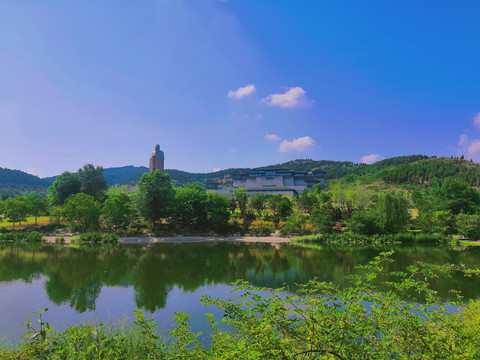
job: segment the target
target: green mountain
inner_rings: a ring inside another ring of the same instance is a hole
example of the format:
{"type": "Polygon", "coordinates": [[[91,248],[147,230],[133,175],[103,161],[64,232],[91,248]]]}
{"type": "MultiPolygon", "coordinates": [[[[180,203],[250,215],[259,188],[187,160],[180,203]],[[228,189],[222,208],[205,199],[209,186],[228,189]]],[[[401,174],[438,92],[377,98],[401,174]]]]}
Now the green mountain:
{"type": "MultiPolygon", "coordinates": [[[[294,170],[311,171],[321,169],[325,171],[326,181],[342,178],[346,181],[358,181],[366,184],[377,182],[400,184],[427,185],[432,177],[442,178],[454,176],[464,180],[473,186],[480,187],[480,164],[459,158],[444,158],[430,157],[423,155],[410,155],[385,159],[370,165],[345,161],[299,159],[278,164],[270,165],[265,167],[284,167],[294,170]]],[[[9,196],[15,196],[27,192],[36,192],[42,194],[46,193],[48,186],[52,184],[56,177],[51,177],[42,179],[18,170],[13,170],[0,168],[0,193],[9,196]]],[[[192,173],[174,169],[167,169],[166,172],[170,174],[173,183],[179,185],[191,182],[203,183],[209,180],[214,180],[229,187],[233,181],[233,174],[240,171],[245,172],[252,168],[231,168],[209,173],[192,173]]],[[[108,186],[128,184],[132,185],[136,184],[144,173],[149,172],[147,167],[125,166],[104,169],[104,173],[108,186]]]]}

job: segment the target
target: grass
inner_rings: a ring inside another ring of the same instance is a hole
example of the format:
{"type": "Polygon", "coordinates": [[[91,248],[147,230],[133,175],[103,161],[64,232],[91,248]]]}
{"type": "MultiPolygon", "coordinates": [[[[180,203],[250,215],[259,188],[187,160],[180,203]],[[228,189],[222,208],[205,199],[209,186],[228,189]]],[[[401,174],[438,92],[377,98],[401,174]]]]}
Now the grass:
{"type": "MultiPolygon", "coordinates": [[[[37,219],[37,224],[40,225],[44,225],[50,223],[50,217],[48,216],[39,216],[37,219]]],[[[35,217],[28,217],[26,222],[22,222],[20,226],[34,225],[35,223],[35,217]]],[[[13,223],[5,219],[1,222],[0,223],[0,227],[12,227],[13,223]]],[[[15,223],[15,227],[19,226],[19,223],[15,223]]]]}

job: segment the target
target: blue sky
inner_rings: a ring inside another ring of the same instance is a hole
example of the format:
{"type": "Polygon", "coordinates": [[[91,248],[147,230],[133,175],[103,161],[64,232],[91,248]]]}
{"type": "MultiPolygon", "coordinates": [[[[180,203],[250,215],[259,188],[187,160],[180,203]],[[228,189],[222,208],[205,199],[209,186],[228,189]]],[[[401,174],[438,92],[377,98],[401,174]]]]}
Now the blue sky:
{"type": "Polygon", "coordinates": [[[148,158],[157,142],[165,152],[165,167],[197,172],[234,167],[255,167],[301,158],[363,161],[371,162],[386,157],[419,153],[440,156],[461,155],[480,161],[480,1],[326,1],[240,0],[52,1],[0,0],[0,167],[16,168],[43,176],[55,175],[65,170],[74,171],[86,163],[105,166],[148,165],[148,158]]]}

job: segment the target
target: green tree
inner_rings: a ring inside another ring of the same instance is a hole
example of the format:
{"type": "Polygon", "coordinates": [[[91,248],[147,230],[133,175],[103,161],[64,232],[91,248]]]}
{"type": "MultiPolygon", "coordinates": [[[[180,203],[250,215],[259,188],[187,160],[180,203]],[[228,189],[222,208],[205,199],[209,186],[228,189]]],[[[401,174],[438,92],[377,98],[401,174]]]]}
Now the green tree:
{"type": "Polygon", "coordinates": [[[116,194],[108,197],[105,201],[103,205],[101,213],[102,217],[107,225],[111,228],[117,229],[128,226],[130,222],[131,214],[132,211],[130,198],[128,196],[121,194],[116,194]]]}
{"type": "Polygon", "coordinates": [[[208,221],[211,228],[215,231],[219,233],[224,233],[228,232],[229,226],[230,213],[229,208],[230,206],[229,201],[226,197],[215,192],[209,192],[207,200],[208,206],[208,221]]]}
{"type": "Polygon", "coordinates": [[[249,206],[255,211],[256,211],[259,218],[262,216],[262,212],[265,208],[265,196],[261,194],[254,194],[249,201],[249,206]]]}
{"type": "Polygon", "coordinates": [[[175,198],[173,216],[174,221],[182,227],[190,227],[195,228],[207,226],[207,192],[198,184],[186,184],[184,188],[176,189],[175,198]]]}
{"type": "Polygon", "coordinates": [[[477,214],[473,215],[463,214],[459,214],[456,218],[456,223],[459,234],[467,238],[475,240],[480,240],[480,215],[477,214]]]}
{"type": "Polygon", "coordinates": [[[80,191],[86,194],[93,196],[98,200],[102,199],[107,189],[107,183],[103,174],[103,167],[99,166],[95,167],[91,164],[86,164],[78,170],[78,178],[80,182],[80,191]]]}
{"type": "Polygon", "coordinates": [[[352,215],[352,216],[348,225],[348,229],[356,233],[368,235],[372,235],[376,234],[379,230],[375,220],[375,215],[373,212],[366,210],[355,210],[352,215]]]}
{"type": "Polygon", "coordinates": [[[376,222],[380,230],[384,233],[394,233],[404,231],[406,230],[407,222],[411,217],[408,208],[408,202],[400,191],[396,193],[389,191],[378,196],[378,199],[374,209],[376,222]]]}
{"type": "Polygon", "coordinates": [[[81,184],[77,174],[71,173],[67,171],[57,177],[53,184],[49,187],[48,194],[50,198],[52,203],[58,205],[63,205],[66,199],[72,195],[81,192],[81,184]]]}
{"type": "Polygon", "coordinates": [[[317,200],[316,196],[312,192],[307,189],[306,189],[296,198],[296,202],[299,209],[300,210],[309,214],[311,214],[312,211],[315,204],[316,204],[317,200]]]}
{"type": "Polygon", "coordinates": [[[280,220],[284,220],[291,215],[292,211],[292,204],[289,198],[283,196],[279,194],[274,195],[268,199],[267,204],[268,208],[272,211],[274,227],[278,228],[280,220]]]}
{"type": "Polygon", "coordinates": [[[247,213],[248,197],[246,193],[244,188],[240,188],[234,191],[234,193],[236,201],[241,213],[242,218],[245,218],[247,213]]]}
{"type": "Polygon", "coordinates": [[[46,198],[42,198],[37,194],[32,194],[27,197],[27,198],[29,209],[29,214],[34,216],[35,218],[35,225],[37,225],[37,219],[40,214],[44,213],[47,209],[47,202],[46,198]]]}
{"type": "Polygon", "coordinates": [[[464,181],[456,178],[444,178],[441,188],[439,190],[435,200],[436,209],[449,211],[455,215],[460,213],[473,214],[480,208],[480,193],[464,181]]]}
{"type": "Polygon", "coordinates": [[[151,173],[147,173],[143,175],[138,184],[138,189],[135,198],[135,205],[138,213],[148,221],[151,221],[154,230],[158,221],[169,216],[174,205],[175,195],[175,190],[172,188],[169,175],[160,173],[160,171],[156,170],[151,173]]]}
{"type": "Polygon", "coordinates": [[[80,227],[84,231],[88,229],[93,229],[97,227],[100,214],[100,208],[98,203],[93,196],[83,193],[79,193],[70,196],[65,202],[63,212],[64,217],[68,220],[71,225],[80,227]]]}
{"type": "Polygon", "coordinates": [[[4,208],[4,215],[9,218],[9,219],[13,224],[13,230],[15,227],[15,223],[21,223],[22,221],[26,221],[26,217],[29,211],[29,205],[27,197],[23,196],[18,196],[14,198],[10,198],[5,201],[4,208]]]}

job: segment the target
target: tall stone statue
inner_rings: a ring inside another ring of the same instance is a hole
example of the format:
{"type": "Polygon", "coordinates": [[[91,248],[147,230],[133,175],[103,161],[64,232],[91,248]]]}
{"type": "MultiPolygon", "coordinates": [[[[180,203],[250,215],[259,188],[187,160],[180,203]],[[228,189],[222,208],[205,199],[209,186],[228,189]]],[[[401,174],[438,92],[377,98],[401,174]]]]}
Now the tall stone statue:
{"type": "Polygon", "coordinates": [[[164,173],[164,152],[160,150],[160,146],[158,144],[155,147],[155,149],[152,153],[150,157],[149,164],[149,168],[150,172],[152,172],[156,170],[158,170],[162,173],[164,173]]]}

